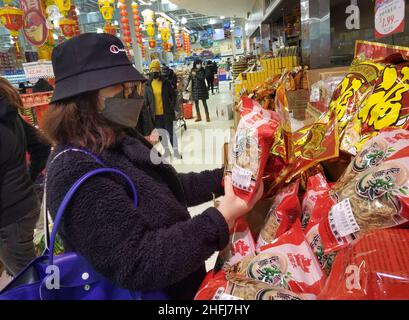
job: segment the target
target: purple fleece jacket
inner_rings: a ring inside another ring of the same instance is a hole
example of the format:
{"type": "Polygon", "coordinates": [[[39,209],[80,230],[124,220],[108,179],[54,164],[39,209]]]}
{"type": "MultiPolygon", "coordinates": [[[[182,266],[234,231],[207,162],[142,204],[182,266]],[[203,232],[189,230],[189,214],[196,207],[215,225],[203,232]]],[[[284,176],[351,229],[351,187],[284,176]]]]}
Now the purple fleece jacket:
{"type": "MultiPolygon", "coordinates": [[[[97,271],[121,287],[134,290],[164,289],[172,299],[192,299],[205,275],[205,262],[214,252],[222,249],[227,245],[229,237],[228,226],[220,212],[213,207],[192,219],[186,207],[197,205],[211,200],[214,192],[218,197],[224,193],[221,184],[223,170],[206,171],[201,173],[178,174],[172,166],[164,164],[156,165],[150,161],[150,145],[138,138],[126,137],[117,147],[105,151],[99,156],[106,165],[123,171],[133,180],[139,195],[139,206],[134,209],[128,187],[122,177],[109,174],[96,176],[87,181],[74,197],[65,214],[60,230],[65,246],[70,250],[74,250],[86,258],[97,271]]],[[[101,166],[89,156],[76,152],[66,152],[48,168],[47,197],[51,215],[55,216],[59,205],[71,185],[84,174],[101,166]]],[[[66,148],[58,146],[51,158],[66,148]]]]}

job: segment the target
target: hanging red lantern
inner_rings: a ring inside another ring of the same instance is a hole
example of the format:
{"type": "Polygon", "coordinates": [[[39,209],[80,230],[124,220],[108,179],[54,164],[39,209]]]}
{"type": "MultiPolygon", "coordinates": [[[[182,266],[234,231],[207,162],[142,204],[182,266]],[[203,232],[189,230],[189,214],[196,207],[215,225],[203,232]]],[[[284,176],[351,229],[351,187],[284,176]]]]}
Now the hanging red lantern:
{"type": "Polygon", "coordinates": [[[150,40],[149,41],[149,46],[152,50],[153,49],[156,47],[156,40],[152,39],[150,40]]]}
{"type": "Polygon", "coordinates": [[[65,18],[59,21],[60,28],[63,35],[68,39],[74,36],[76,31],[75,24],[76,26],[76,22],[74,20],[65,18]]]}
{"type": "Polygon", "coordinates": [[[134,26],[135,34],[137,39],[137,43],[138,43],[141,48],[142,46],[142,36],[140,26],[140,20],[139,13],[138,8],[139,10],[139,5],[135,2],[134,1],[131,5],[133,14],[134,22],[134,26]]]}
{"type": "Polygon", "coordinates": [[[20,50],[18,42],[18,37],[19,31],[23,26],[23,17],[24,11],[16,7],[7,6],[3,8],[0,8],[0,23],[5,26],[5,28],[9,30],[12,37],[15,45],[17,58],[21,57],[20,56],[20,50]]]}
{"type": "Polygon", "coordinates": [[[104,27],[104,32],[108,34],[115,35],[116,35],[117,31],[117,30],[116,26],[110,23],[106,23],[104,27]]]}
{"type": "Polygon", "coordinates": [[[69,12],[72,19],[73,20],[75,21],[74,31],[75,35],[79,35],[80,33],[78,17],[76,10],[76,6],[74,5],[72,5],[70,10],[69,12]]]}

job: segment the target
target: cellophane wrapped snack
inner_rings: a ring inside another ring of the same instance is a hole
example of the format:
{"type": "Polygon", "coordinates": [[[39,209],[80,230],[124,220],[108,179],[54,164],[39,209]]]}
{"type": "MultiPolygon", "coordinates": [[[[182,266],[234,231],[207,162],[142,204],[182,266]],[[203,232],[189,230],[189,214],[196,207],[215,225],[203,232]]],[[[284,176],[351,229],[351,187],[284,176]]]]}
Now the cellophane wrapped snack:
{"type": "Polygon", "coordinates": [[[348,125],[341,143],[341,150],[354,155],[362,149],[366,142],[378,134],[382,129],[389,128],[401,128],[405,129],[409,128],[409,63],[403,63],[396,65],[389,65],[384,68],[370,93],[359,105],[358,110],[353,119],[348,125]]]}
{"type": "Polygon", "coordinates": [[[335,190],[333,196],[323,200],[327,203],[334,201],[326,219],[319,225],[319,231],[326,253],[342,249],[357,238],[372,230],[394,227],[405,224],[409,219],[409,148],[405,148],[388,160],[377,166],[369,169],[361,173],[341,187],[335,190]]]}
{"type": "Polygon", "coordinates": [[[248,224],[245,218],[241,217],[235,222],[233,229],[230,233],[229,244],[224,250],[219,253],[216,263],[215,267],[215,271],[217,272],[223,269],[226,269],[235,264],[241,261],[246,256],[255,254],[255,242],[248,224]]]}
{"type": "Polygon", "coordinates": [[[253,257],[249,256],[244,259],[239,263],[228,270],[226,274],[240,275],[254,280],[266,282],[271,285],[281,287],[296,293],[302,293],[314,295],[319,294],[325,282],[326,278],[315,256],[306,240],[302,231],[300,222],[298,220],[291,229],[270,244],[261,248],[259,254],[253,257]]]}
{"type": "Polygon", "coordinates": [[[272,111],[263,109],[257,102],[246,97],[242,97],[242,101],[241,120],[238,126],[232,149],[232,155],[230,156],[228,170],[232,175],[232,180],[235,192],[240,197],[246,201],[250,201],[255,194],[255,192],[262,181],[265,166],[267,162],[276,132],[280,125],[280,120],[277,114],[272,111]]]}
{"type": "Polygon", "coordinates": [[[267,216],[266,221],[259,235],[256,246],[257,250],[266,245],[272,242],[290,229],[292,225],[301,215],[301,205],[298,197],[299,185],[299,179],[297,181],[286,186],[279,191],[274,198],[272,205],[267,216]]]}
{"type": "Polygon", "coordinates": [[[339,179],[334,188],[339,189],[358,174],[370,168],[378,165],[392,157],[409,146],[409,130],[388,128],[380,132],[379,135],[367,142],[363,148],[350,163],[343,176],[339,179]]]}
{"type": "Polygon", "coordinates": [[[357,60],[352,63],[349,73],[347,75],[336,88],[329,106],[329,110],[337,115],[337,118],[341,135],[347,125],[352,119],[359,105],[368,95],[371,91],[375,82],[383,68],[384,65],[369,61],[361,61],[357,60]]]}
{"type": "Polygon", "coordinates": [[[207,282],[203,285],[196,295],[195,300],[306,300],[311,299],[311,296],[306,294],[297,294],[288,290],[279,287],[275,287],[263,282],[253,280],[236,275],[229,275],[227,276],[225,272],[220,272],[212,278],[209,278],[207,282]]]}
{"type": "Polygon", "coordinates": [[[350,246],[340,251],[337,256],[330,275],[327,282],[318,299],[328,300],[409,300],[409,229],[392,229],[380,230],[367,234],[350,246]]]}
{"type": "Polygon", "coordinates": [[[289,182],[310,168],[325,160],[336,158],[339,156],[339,136],[337,120],[334,114],[328,113],[318,121],[311,125],[305,127],[292,134],[292,147],[293,151],[292,156],[291,174],[287,177],[286,182],[289,182]]]}
{"type": "Polygon", "coordinates": [[[356,58],[362,61],[370,60],[375,61],[381,61],[387,58],[392,55],[398,54],[402,57],[409,61],[409,48],[401,46],[390,45],[382,43],[373,42],[360,40],[357,40],[355,46],[355,58],[356,58]]]}

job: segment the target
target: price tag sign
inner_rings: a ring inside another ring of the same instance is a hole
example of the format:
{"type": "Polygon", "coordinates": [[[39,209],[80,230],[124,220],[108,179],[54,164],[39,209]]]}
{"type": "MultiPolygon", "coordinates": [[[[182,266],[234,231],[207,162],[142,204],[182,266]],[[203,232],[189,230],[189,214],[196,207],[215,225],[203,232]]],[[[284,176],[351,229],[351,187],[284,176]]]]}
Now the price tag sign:
{"type": "Polygon", "coordinates": [[[380,38],[391,35],[397,33],[404,32],[405,24],[405,0],[376,0],[375,9],[375,37],[380,38]]]}

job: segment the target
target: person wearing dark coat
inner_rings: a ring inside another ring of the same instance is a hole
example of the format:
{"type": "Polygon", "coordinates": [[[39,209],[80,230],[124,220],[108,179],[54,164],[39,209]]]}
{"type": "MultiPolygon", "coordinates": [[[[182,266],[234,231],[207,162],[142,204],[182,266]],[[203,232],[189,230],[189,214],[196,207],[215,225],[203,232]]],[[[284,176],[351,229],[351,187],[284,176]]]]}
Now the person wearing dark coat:
{"type": "Polygon", "coordinates": [[[67,251],[74,251],[86,259],[95,270],[119,287],[135,291],[161,290],[171,299],[193,299],[206,273],[205,262],[213,253],[228,246],[229,232],[237,218],[246,215],[262,195],[262,187],[251,203],[246,203],[235,195],[230,177],[224,179],[225,191],[221,186],[223,175],[222,169],[197,173],[178,174],[134,128],[138,120],[139,100],[129,93],[129,83],[143,81],[144,77],[133,67],[127,56],[122,42],[114,36],[107,34],[90,34],[86,33],[66,41],[55,48],[51,57],[56,80],[56,85],[50,109],[44,120],[44,131],[56,146],[47,169],[47,207],[53,217],[70,187],[84,174],[101,167],[90,155],[69,149],[73,147],[84,149],[95,154],[108,167],[119,169],[130,177],[138,193],[138,207],[134,206],[127,183],[119,176],[111,174],[96,175],[79,189],[66,211],[60,227],[60,233],[67,251]],[[225,193],[218,208],[210,208],[192,219],[187,208],[203,203],[225,193]],[[105,49],[113,45],[119,48],[114,55],[105,49]],[[81,55],[75,54],[80,49],[81,55]],[[76,67],[67,68],[68,64],[76,67]],[[95,78],[101,80],[96,84],[95,78]],[[72,86],[79,81],[79,85],[72,86]]]}
{"type": "Polygon", "coordinates": [[[210,88],[214,96],[214,86],[215,70],[213,63],[209,60],[206,65],[205,70],[206,81],[208,86],[208,90],[210,91],[210,88]]]}
{"type": "Polygon", "coordinates": [[[201,60],[195,60],[193,68],[191,72],[188,80],[187,87],[188,87],[191,80],[192,84],[192,98],[195,103],[196,111],[197,118],[196,118],[195,122],[199,122],[202,120],[199,105],[199,101],[202,101],[205,110],[206,120],[208,122],[210,122],[210,118],[208,108],[207,101],[209,98],[209,94],[208,89],[206,83],[206,78],[205,69],[203,68],[201,60]]]}
{"type": "Polygon", "coordinates": [[[174,156],[180,159],[181,157],[178,148],[177,138],[174,133],[175,110],[177,99],[177,94],[171,83],[165,78],[161,74],[160,64],[159,60],[153,60],[150,66],[150,79],[145,83],[144,98],[144,103],[150,111],[155,122],[155,128],[163,130],[164,132],[161,136],[161,142],[165,150],[165,156],[170,155],[171,148],[173,148],[174,156]],[[169,147],[169,139],[171,145],[169,147]]]}
{"type": "Polygon", "coordinates": [[[18,114],[18,108],[22,108],[22,102],[17,92],[7,80],[0,78],[0,85],[0,260],[11,275],[16,275],[36,256],[33,241],[33,234],[39,215],[39,201],[34,189],[33,182],[45,167],[50,151],[50,146],[42,140],[37,129],[25,122],[18,114]],[[26,163],[26,152],[30,154],[30,165],[26,163]]]}

